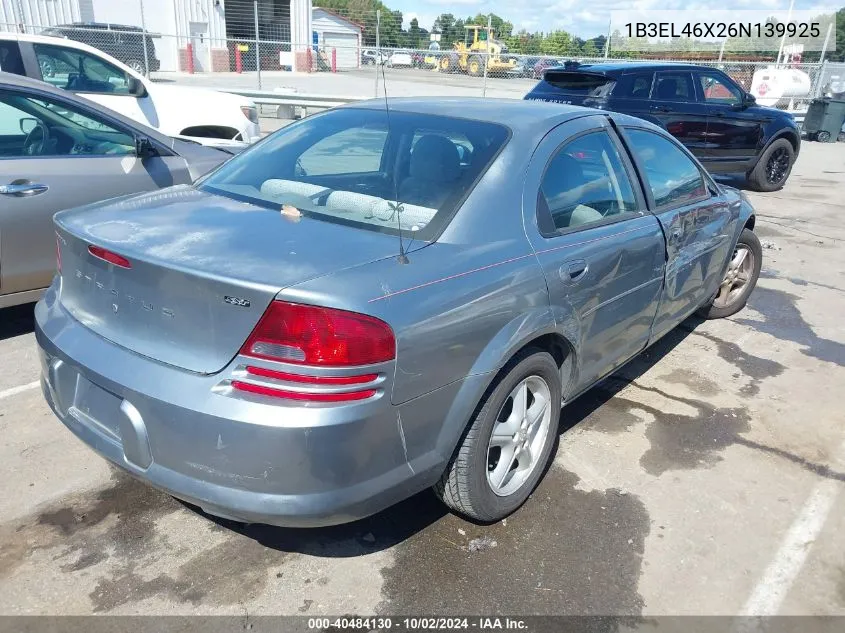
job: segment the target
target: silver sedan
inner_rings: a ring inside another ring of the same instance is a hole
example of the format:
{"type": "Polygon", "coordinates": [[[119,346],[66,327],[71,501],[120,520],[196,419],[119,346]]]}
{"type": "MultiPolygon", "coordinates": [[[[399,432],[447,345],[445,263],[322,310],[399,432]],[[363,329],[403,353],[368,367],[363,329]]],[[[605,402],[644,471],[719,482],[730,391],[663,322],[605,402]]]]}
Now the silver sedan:
{"type": "Polygon", "coordinates": [[[528,499],[549,461],[567,404],[697,311],[709,318],[731,315],[744,307],[760,273],[761,251],[752,208],[740,192],[716,184],[682,145],[652,124],[614,113],[538,102],[441,99],[371,101],[309,117],[268,137],[194,184],[62,212],[55,219],[61,270],[35,312],[45,397],[59,419],[83,441],[115,465],[215,515],[248,522],[306,526],[354,521],[431,486],[450,508],[479,522],[501,519],[528,499]]]}
{"type": "Polygon", "coordinates": [[[96,104],[41,82],[0,72],[0,308],[38,300],[55,273],[55,237],[51,218],[57,211],[122,195],[147,191],[176,184],[188,183],[230,157],[235,150],[203,147],[195,142],[170,138],[96,104]]]}

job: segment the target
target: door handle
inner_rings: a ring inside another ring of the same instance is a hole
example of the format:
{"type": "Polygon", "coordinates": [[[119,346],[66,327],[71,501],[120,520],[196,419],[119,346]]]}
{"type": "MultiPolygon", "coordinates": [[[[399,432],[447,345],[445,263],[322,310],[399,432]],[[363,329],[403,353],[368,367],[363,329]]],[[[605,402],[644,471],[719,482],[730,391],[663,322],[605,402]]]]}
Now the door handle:
{"type": "Polygon", "coordinates": [[[717,117],[723,117],[725,116],[725,112],[723,111],[717,111],[716,114],[717,117]]]}
{"type": "Polygon", "coordinates": [[[650,106],[650,110],[658,112],[662,112],[666,113],[671,112],[671,108],[667,106],[666,106],[652,105],[654,106],[650,106]]]}
{"type": "Polygon", "coordinates": [[[565,283],[578,283],[585,276],[588,271],[589,266],[585,260],[575,260],[564,264],[563,264],[559,270],[559,275],[565,283]]]}
{"type": "Polygon", "coordinates": [[[43,184],[32,183],[26,182],[28,183],[13,183],[4,185],[0,185],[0,194],[18,197],[23,197],[41,194],[48,190],[48,186],[43,184]]]}

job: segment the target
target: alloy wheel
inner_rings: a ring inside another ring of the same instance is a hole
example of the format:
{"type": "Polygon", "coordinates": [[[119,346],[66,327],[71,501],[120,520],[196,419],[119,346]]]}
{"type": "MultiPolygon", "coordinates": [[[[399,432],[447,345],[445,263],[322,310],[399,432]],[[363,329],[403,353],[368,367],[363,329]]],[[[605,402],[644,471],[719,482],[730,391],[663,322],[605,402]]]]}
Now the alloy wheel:
{"type": "Polygon", "coordinates": [[[735,250],[722,283],[712,304],[719,308],[724,308],[734,304],[743,294],[745,289],[752,277],[754,269],[754,254],[745,244],[739,244],[735,250]]]}
{"type": "Polygon", "coordinates": [[[781,147],[773,152],[766,165],[766,178],[768,183],[775,185],[780,184],[785,178],[789,168],[790,158],[789,152],[785,148],[781,147]]]}
{"type": "Polygon", "coordinates": [[[550,429],[552,420],[551,391],[546,381],[538,375],[532,375],[519,382],[508,396],[498,414],[492,430],[487,452],[487,483],[496,496],[508,496],[517,491],[525,482],[536,468],[550,429]]]}

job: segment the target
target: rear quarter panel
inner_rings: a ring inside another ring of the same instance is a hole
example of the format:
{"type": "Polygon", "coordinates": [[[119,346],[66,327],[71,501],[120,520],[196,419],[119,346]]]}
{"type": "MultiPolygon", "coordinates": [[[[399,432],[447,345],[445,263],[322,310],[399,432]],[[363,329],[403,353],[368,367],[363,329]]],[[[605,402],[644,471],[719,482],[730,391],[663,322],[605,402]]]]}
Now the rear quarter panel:
{"type": "Polygon", "coordinates": [[[521,212],[521,186],[504,186],[508,178],[524,177],[525,158],[507,155],[505,150],[438,241],[417,250],[412,242],[406,265],[394,257],[327,275],[284,290],[278,296],[290,301],[313,302],[370,314],[386,321],[393,328],[397,342],[397,355],[392,402],[399,407],[410,462],[427,454],[448,458],[479,400],[497,372],[519,348],[534,337],[555,331],[545,278],[523,230],[521,212]],[[419,411],[413,407],[415,398],[442,389],[443,397],[436,410],[419,411]]]}

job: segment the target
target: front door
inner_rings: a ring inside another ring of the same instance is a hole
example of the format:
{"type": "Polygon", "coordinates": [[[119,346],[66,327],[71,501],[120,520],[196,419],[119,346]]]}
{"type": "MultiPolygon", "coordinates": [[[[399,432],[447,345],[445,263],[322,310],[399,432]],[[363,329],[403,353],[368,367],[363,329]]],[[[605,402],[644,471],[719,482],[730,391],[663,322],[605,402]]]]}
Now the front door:
{"type": "Polygon", "coordinates": [[[190,182],[187,166],[181,157],[171,156],[140,159],[135,156],[135,141],[133,133],[107,121],[88,111],[41,92],[15,89],[0,91],[0,296],[48,287],[55,270],[56,238],[52,223],[53,215],[58,211],[125,194],[151,190],[164,186],[190,182]]]}
{"type": "Polygon", "coordinates": [[[752,167],[763,144],[765,118],[755,107],[747,107],[743,102],[743,91],[727,77],[716,71],[696,71],[695,74],[701,96],[708,109],[707,130],[707,164],[710,169],[716,171],[745,171],[752,167]]]}
{"type": "Polygon", "coordinates": [[[707,160],[706,148],[707,116],[707,107],[698,100],[691,71],[665,71],[656,73],[649,108],[654,120],[691,151],[700,160],[707,160]]]}
{"type": "Polygon", "coordinates": [[[666,244],[665,286],[654,323],[652,340],[655,340],[674,327],[709,299],[718,287],[739,216],[739,206],[729,204],[709,177],[703,174],[699,167],[684,149],[668,138],[653,131],[626,125],[622,130],[626,141],[644,179],[650,204],[662,227],[666,244]]]}
{"type": "Polygon", "coordinates": [[[526,178],[523,200],[526,232],[545,274],[557,327],[577,347],[578,375],[565,397],[574,395],[614,369],[641,350],[647,343],[663,280],[664,244],[659,222],[648,211],[632,167],[606,117],[597,115],[564,123],[547,136],[538,147],[531,161],[526,178]]]}

